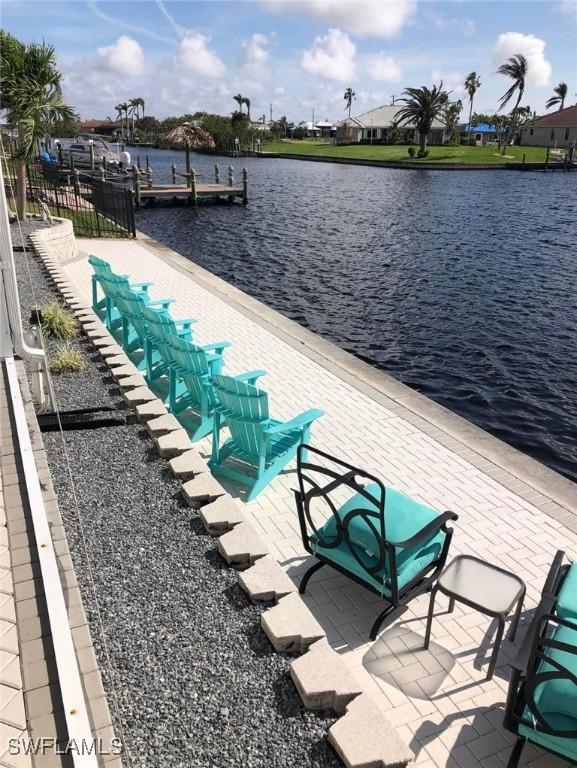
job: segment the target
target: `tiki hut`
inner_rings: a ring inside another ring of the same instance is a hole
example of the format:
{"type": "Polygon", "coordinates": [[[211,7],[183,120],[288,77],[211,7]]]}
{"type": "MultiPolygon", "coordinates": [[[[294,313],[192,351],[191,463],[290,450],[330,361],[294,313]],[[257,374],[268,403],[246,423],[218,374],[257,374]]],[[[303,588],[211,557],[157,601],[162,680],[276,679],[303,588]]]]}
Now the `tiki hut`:
{"type": "Polygon", "coordinates": [[[212,150],[216,147],[213,137],[207,132],[198,126],[191,122],[185,122],[173,129],[165,136],[165,140],[177,147],[185,148],[186,154],[186,172],[190,173],[190,151],[199,149],[206,150],[212,150]]]}

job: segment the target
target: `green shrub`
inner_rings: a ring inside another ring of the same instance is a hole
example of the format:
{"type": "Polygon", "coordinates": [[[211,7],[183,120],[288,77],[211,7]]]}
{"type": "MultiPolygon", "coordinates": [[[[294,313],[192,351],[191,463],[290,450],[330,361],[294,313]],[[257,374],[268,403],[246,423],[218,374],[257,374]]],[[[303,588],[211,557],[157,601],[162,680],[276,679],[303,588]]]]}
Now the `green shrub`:
{"type": "Polygon", "coordinates": [[[428,157],[429,153],[429,150],[419,150],[417,154],[417,157],[420,158],[424,158],[428,157]]]}
{"type": "Polygon", "coordinates": [[[86,361],[80,352],[67,344],[58,350],[52,359],[50,367],[51,371],[56,374],[67,373],[73,373],[83,371],[86,367],[86,361]]]}
{"type": "Polygon", "coordinates": [[[416,153],[416,151],[414,147],[413,146],[409,146],[408,151],[409,156],[412,158],[414,158],[416,153]]]}
{"type": "Polygon", "coordinates": [[[62,305],[57,302],[53,302],[41,309],[41,320],[42,330],[46,337],[66,340],[74,338],[78,335],[78,325],[77,321],[72,314],[65,309],[62,305]]]}

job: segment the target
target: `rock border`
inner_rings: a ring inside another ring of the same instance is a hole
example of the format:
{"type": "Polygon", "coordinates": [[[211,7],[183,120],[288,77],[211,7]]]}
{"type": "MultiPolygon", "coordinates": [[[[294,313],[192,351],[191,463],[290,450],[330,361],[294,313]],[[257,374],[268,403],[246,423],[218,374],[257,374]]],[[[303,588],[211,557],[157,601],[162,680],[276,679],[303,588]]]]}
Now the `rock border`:
{"type": "Polygon", "coordinates": [[[36,237],[34,232],[30,237],[35,250],[66,304],[110,370],[127,405],[135,409],[139,420],[154,438],[160,455],[168,460],[172,474],[182,482],[182,493],[188,505],[197,512],[208,534],[218,537],[218,550],[225,561],[239,571],[239,583],[253,602],[274,602],[261,616],[261,626],[277,652],[297,655],[291,665],[290,673],[305,707],[311,709],[331,708],[343,716],[328,730],[328,738],[347,768],[403,768],[413,760],[413,753],[400,739],[394,727],[357,682],[338,654],[330,648],[324,631],[298,593],[294,584],[271,555],[269,549],[246,518],[233,498],[212,475],[207,464],[191,442],[186,432],[154,393],[140,381],[141,375],[115,339],[91,308],[79,296],[59,265],[69,259],[61,259],[49,239],[36,237]],[[376,734],[374,738],[366,738],[366,734],[376,734]]]}

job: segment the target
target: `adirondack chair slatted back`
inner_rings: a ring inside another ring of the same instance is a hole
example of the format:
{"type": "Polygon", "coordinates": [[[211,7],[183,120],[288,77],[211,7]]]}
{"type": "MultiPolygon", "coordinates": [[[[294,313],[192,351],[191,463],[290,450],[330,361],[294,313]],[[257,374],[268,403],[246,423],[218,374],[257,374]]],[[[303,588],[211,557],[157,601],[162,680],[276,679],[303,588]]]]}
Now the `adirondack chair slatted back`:
{"type": "Polygon", "coordinates": [[[262,435],[269,423],[268,395],[265,391],[245,382],[240,382],[230,377],[216,374],[213,378],[213,385],[219,404],[216,408],[226,421],[233,439],[247,454],[258,456],[260,450],[262,435]]]}
{"type": "Polygon", "coordinates": [[[146,324],[148,337],[160,354],[163,361],[171,366],[176,363],[171,343],[173,339],[178,337],[177,328],[173,319],[166,315],[155,311],[146,305],[143,309],[143,318],[146,324]]]}
{"type": "MultiPolygon", "coordinates": [[[[185,382],[188,392],[199,406],[204,393],[211,392],[211,387],[208,391],[206,386],[210,381],[210,372],[206,350],[173,334],[170,339],[169,343],[174,361],[179,370],[179,377],[185,382]]],[[[212,406],[214,397],[210,398],[212,406]]]]}
{"type": "Polygon", "coordinates": [[[102,275],[106,276],[108,274],[112,273],[111,267],[109,263],[102,259],[91,254],[88,259],[89,264],[91,265],[93,269],[95,274],[98,278],[102,275]]]}
{"type": "Polygon", "coordinates": [[[116,303],[118,308],[122,315],[128,319],[141,339],[144,339],[147,334],[147,328],[143,312],[146,305],[142,297],[137,295],[129,289],[118,287],[116,298],[116,303]]]}

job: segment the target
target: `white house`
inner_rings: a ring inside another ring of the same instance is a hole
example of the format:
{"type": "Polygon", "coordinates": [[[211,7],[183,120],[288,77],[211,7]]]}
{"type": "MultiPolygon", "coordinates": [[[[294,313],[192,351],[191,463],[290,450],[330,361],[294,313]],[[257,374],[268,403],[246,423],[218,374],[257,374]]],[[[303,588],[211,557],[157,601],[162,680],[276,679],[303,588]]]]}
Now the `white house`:
{"type": "MultiPolygon", "coordinates": [[[[355,143],[364,140],[379,142],[386,141],[388,132],[395,121],[401,105],[385,105],[354,117],[348,118],[340,123],[337,127],[336,139],[337,143],[355,143]]],[[[447,137],[445,124],[435,118],[428,139],[429,144],[443,144],[447,137]]],[[[406,123],[398,128],[401,140],[407,141],[411,140],[418,142],[420,137],[413,123],[406,123]]]]}

